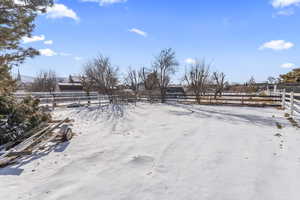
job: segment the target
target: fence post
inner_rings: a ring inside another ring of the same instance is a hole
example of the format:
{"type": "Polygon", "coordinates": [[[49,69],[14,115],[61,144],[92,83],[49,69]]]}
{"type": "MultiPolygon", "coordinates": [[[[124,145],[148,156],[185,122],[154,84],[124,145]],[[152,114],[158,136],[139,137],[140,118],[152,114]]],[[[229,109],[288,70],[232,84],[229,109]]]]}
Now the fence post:
{"type": "Polygon", "coordinates": [[[274,92],[276,95],[277,91],[277,85],[275,83],[274,88],[274,92]]]}
{"type": "Polygon", "coordinates": [[[89,107],[91,103],[90,94],[90,93],[87,94],[88,98],[88,105],[89,107]]]}
{"type": "Polygon", "coordinates": [[[290,111],[290,115],[293,116],[294,112],[294,92],[291,92],[291,98],[290,96],[291,101],[290,104],[291,102],[290,111]]]}
{"type": "Polygon", "coordinates": [[[286,89],[283,89],[282,96],[282,109],[285,109],[286,93],[286,89]]]}
{"type": "Polygon", "coordinates": [[[52,98],[52,109],[54,110],[56,106],[55,95],[53,93],[52,98]]]}
{"type": "Polygon", "coordinates": [[[242,97],[241,100],[242,105],[244,105],[244,96],[240,96],[242,97]]]}

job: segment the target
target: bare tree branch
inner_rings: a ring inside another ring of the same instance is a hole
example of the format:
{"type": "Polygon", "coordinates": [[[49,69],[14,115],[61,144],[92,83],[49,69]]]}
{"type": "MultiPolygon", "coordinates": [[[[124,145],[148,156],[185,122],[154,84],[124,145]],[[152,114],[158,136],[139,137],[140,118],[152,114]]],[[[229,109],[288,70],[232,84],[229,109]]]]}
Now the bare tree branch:
{"type": "Polygon", "coordinates": [[[179,65],[175,57],[175,53],[170,47],[169,49],[165,49],[160,52],[159,56],[156,57],[153,66],[154,70],[157,74],[158,78],[158,86],[159,86],[162,99],[162,102],[165,102],[166,90],[170,82],[171,76],[172,75],[174,74],[176,70],[176,66],[178,66],[179,65]]]}
{"type": "Polygon", "coordinates": [[[225,87],[225,77],[226,77],[224,73],[223,72],[219,73],[221,72],[214,72],[212,75],[212,79],[215,85],[214,97],[216,100],[218,93],[221,97],[223,92],[223,91],[225,87]]]}
{"type": "Polygon", "coordinates": [[[87,63],[84,67],[84,74],[93,84],[99,93],[112,94],[118,82],[118,68],[112,66],[109,58],[101,55],[91,61],[87,63]]]}
{"type": "Polygon", "coordinates": [[[151,95],[152,91],[158,87],[158,80],[157,73],[158,72],[149,70],[144,67],[143,66],[140,70],[139,75],[140,79],[144,86],[145,90],[146,90],[150,93],[148,94],[151,95]]]}
{"type": "Polygon", "coordinates": [[[206,64],[204,60],[203,61],[195,60],[197,61],[193,64],[191,64],[189,68],[186,72],[184,76],[184,79],[188,85],[188,86],[193,92],[196,96],[197,102],[200,103],[201,101],[201,95],[205,94],[207,90],[209,81],[209,74],[210,64],[206,64]]]}
{"type": "Polygon", "coordinates": [[[133,69],[130,67],[129,66],[125,80],[125,82],[129,85],[130,89],[132,89],[134,91],[135,95],[137,95],[139,91],[139,86],[141,82],[141,78],[140,74],[137,70],[133,69]]]}
{"type": "Polygon", "coordinates": [[[57,84],[57,77],[55,72],[51,70],[47,71],[44,71],[40,72],[40,74],[34,80],[34,81],[31,86],[30,90],[34,92],[50,92],[50,93],[55,91],[57,84]]]}

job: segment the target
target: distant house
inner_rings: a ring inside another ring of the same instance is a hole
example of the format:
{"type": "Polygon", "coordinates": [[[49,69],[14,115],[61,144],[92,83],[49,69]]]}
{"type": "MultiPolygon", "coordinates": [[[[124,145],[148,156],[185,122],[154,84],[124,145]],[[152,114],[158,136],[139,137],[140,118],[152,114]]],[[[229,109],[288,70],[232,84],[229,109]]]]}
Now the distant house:
{"type": "Polygon", "coordinates": [[[63,92],[79,92],[83,91],[83,87],[81,83],[58,83],[58,91],[63,92]]]}
{"type": "Polygon", "coordinates": [[[81,83],[81,79],[80,76],[74,76],[70,75],[69,78],[68,82],[71,83],[81,83]]]}
{"type": "Polygon", "coordinates": [[[176,97],[181,96],[185,96],[185,92],[183,87],[181,86],[171,86],[167,88],[166,95],[169,96],[176,97]]]}
{"type": "Polygon", "coordinates": [[[58,85],[58,91],[63,92],[79,92],[83,91],[83,87],[81,83],[80,77],[76,76],[69,75],[69,79],[65,79],[65,82],[59,82],[58,85]]]}

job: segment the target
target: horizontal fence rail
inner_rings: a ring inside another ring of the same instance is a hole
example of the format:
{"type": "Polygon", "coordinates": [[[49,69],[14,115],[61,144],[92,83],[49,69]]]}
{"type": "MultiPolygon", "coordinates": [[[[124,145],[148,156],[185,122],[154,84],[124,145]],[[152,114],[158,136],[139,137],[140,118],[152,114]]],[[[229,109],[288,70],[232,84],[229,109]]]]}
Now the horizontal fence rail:
{"type": "Polygon", "coordinates": [[[199,97],[195,95],[168,95],[164,97],[151,95],[135,97],[136,96],[116,96],[100,95],[96,92],[92,92],[88,94],[84,92],[56,92],[54,93],[40,92],[37,93],[16,93],[15,96],[21,100],[27,96],[31,96],[40,100],[41,105],[48,105],[63,106],[72,104],[76,103],[81,104],[92,104],[103,103],[103,104],[111,102],[112,100],[116,101],[125,102],[147,101],[154,102],[159,102],[163,100],[169,102],[174,102],[190,104],[197,103],[203,104],[238,105],[261,106],[281,106],[282,102],[282,94],[262,95],[254,93],[224,93],[221,95],[216,96],[212,93],[208,93],[204,94],[199,97]]]}
{"type": "Polygon", "coordinates": [[[21,100],[29,95],[40,100],[40,104],[43,106],[66,106],[75,105],[80,106],[90,104],[97,104],[100,106],[106,106],[113,103],[127,103],[140,101],[149,102],[167,102],[189,104],[219,105],[227,105],[250,106],[268,106],[281,107],[287,111],[290,116],[300,120],[300,93],[289,92],[289,93],[284,90],[271,92],[263,95],[256,93],[222,93],[222,95],[217,95],[210,93],[203,94],[198,97],[195,95],[180,95],[176,94],[168,95],[163,98],[161,96],[147,95],[135,97],[136,96],[118,96],[100,95],[96,92],[91,92],[88,94],[85,92],[55,92],[51,93],[47,92],[21,93],[15,93],[16,99],[21,100]]]}
{"type": "Polygon", "coordinates": [[[99,106],[106,106],[112,103],[116,103],[118,104],[122,103],[135,102],[137,101],[136,97],[131,97],[114,95],[108,96],[110,95],[101,95],[96,92],[92,92],[88,94],[84,92],[57,92],[53,93],[41,92],[36,92],[32,93],[17,93],[15,94],[16,98],[20,101],[26,97],[30,96],[32,97],[40,100],[40,105],[43,106],[50,106],[54,107],[63,106],[81,106],[91,104],[99,104],[99,106]]]}
{"type": "Polygon", "coordinates": [[[161,96],[151,96],[147,97],[149,98],[153,101],[159,101],[164,100],[167,102],[175,102],[189,104],[193,104],[197,103],[197,104],[228,105],[238,105],[259,106],[281,106],[281,95],[264,95],[264,96],[256,94],[227,94],[225,93],[220,96],[216,96],[213,94],[208,94],[202,95],[198,97],[194,95],[185,95],[179,96],[167,95],[163,100],[161,96]]]}
{"type": "Polygon", "coordinates": [[[282,108],[286,110],[291,117],[298,120],[300,119],[300,95],[299,93],[295,93],[293,92],[287,93],[285,89],[282,91],[278,93],[281,94],[282,98],[282,108]]]}

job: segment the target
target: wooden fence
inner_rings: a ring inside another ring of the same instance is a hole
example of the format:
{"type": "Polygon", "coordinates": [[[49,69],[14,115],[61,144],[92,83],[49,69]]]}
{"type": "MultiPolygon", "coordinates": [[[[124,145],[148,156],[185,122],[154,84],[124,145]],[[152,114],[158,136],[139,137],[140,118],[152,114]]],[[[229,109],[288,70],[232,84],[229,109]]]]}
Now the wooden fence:
{"type": "MultiPolygon", "coordinates": [[[[262,95],[257,93],[224,93],[220,96],[215,97],[213,93],[208,93],[200,97],[200,104],[209,105],[226,105],[249,106],[263,106],[282,107],[289,115],[295,119],[300,120],[300,93],[296,93],[292,92],[289,93],[284,90],[280,91],[273,90],[275,92],[270,92],[266,95],[262,95]]],[[[88,95],[84,92],[65,92],[47,93],[44,92],[40,93],[16,93],[15,96],[20,100],[27,96],[32,96],[41,100],[41,105],[56,106],[69,106],[73,104],[77,105],[96,104],[100,106],[104,106],[108,105],[112,103],[125,103],[141,101],[150,102],[161,102],[162,99],[161,96],[141,96],[137,97],[123,96],[116,96],[100,95],[96,92],[92,92],[88,95]]],[[[165,97],[164,101],[168,102],[188,104],[198,104],[197,97],[194,95],[170,95],[165,97]]]]}
{"type": "Polygon", "coordinates": [[[295,117],[300,117],[300,93],[295,93],[293,92],[287,93],[284,88],[284,90],[280,92],[279,92],[282,97],[282,108],[286,110],[290,116],[295,117]]]}
{"type": "Polygon", "coordinates": [[[106,106],[111,103],[115,103],[119,104],[121,103],[136,102],[135,98],[124,96],[118,96],[100,95],[96,92],[92,92],[88,94],[84,92],[57,92],[53,93],[41,92],[34,92],[32,93],[17,93],[14,95],[18,98],[17,99],[21,100],[28,96],[30,96],[36,98],[40,100],[40,105],[45,106],[57,107],[62,106],[77,106],[91,104],[97,104],[101,106],[106,106]]]}
{"type": "MultiPolygon", "coordinates": [[[[240,93],[225,93],[220,96],[215,96],[215,95],[211,93],[207,93],[207,94],[201,96],[197,98],[197,96],[193,95],[170,95],[165,97],[165,101],[168,102],[172,102],[188,104],[192,104],[215,105],[227,105],[248,106],[271,106],[280,107],[281,105],[281,96],[280,94],[272,95],[263,95],[252,93],[254,94],[240,93]]],[[[160,101],[163,99],[159,96],[152,96],[148,97],[142,97],[154,101],[160,101]]]]}
{"type": "MultiPolygon", "coordinates": [[[[55,93],[18,93],[14,95],[18,98],[21,99],[27,96],[32,96],[41,100],[41,105],[47,105],[64,106],[76,103],[79,104],[86,104],[89,102],[90,104],[109,103],[113,101],[116,102],[134,102],[138,101],[159,102],[162,100],[161,96],[141,96],[137,97],[129,96],[117,96],[99,95],[95,92],[93,92],[88,95],[83,92],[59,92],[55,93]]],[[[201,96],[200,99],[200,104],[215,105],[222,105],[257,106],[282,106],[282,94],[262,95],[254,93],[253,94],[245,93],[225,93],[220,96],[215,97],[213,93],[208,93],[201,96]]],[[[194,95],[167,95],[164,100],[167,102],[175,102],[180,103],[191,104],[198,103],[198,98],[194,95]]]]}

